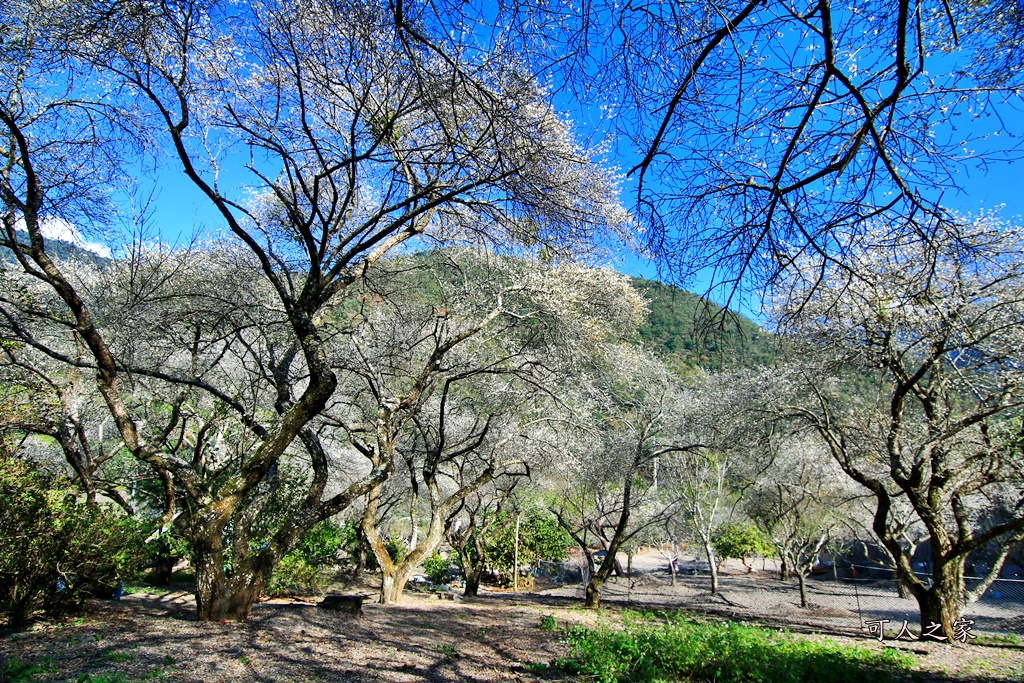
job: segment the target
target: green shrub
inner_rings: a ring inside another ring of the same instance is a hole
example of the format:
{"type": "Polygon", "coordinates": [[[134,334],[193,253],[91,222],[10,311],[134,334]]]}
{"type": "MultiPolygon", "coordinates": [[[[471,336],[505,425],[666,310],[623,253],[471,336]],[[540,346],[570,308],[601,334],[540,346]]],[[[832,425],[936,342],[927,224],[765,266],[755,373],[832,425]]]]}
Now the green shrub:
{"type": "Polygon", "coordinates": [[[627,680],[635,683],[674,680],[714,681],[721,683],[887,683],[905,676],[914,659],[890,649],[880,652],[830,643],[806,641],[769,629],[725,623],[698,623],[674,615],[664,620],[628,619],[623,630],[590,630],[578,627],[569,630],[570,655],[552,663],[552,667],[604,683],[627,680]]]}
{"type": "Polygon", "coordinates": [[[328,519],[320,522],[306,532],[296,545],[283,557],[276,568],[266,592],[271,595],[294,591],[318,590],[324,587],[330,582],[332,570],[338,563],[338,555],[345,542],[345,530],[328,519]]]}
{"type": "Polygon", "coordinates": [[[436,550],[434,554],[424,559],[422,563],[425,574],[433,584],[443,584],[453,564],[450,558],[443,558],[436,550]]]}
{"type": "MultiPolygon", "coordinates": [[[[357,522],[347,521],[341,527],[343,538],[342,548],[348,556],[347,563],[352,564],[356,563],[354,559],[360,552],[365,552],[365,564],[364,569],[372,571],[379,568],[375,555],[368,547],[360,547],[364,542],[357,522]]],[[[385,548],[393,562],[397,562],[403,558],[406,553],[406,548],[402,540],[394,536],[384,537],[385,548]]]]}
{"type": "Polygon", "coordinates": [[[65,479],[43,477],[22,461],[0,457],[0,519],[4,520],[4,543],[0,544],[0,612],[12,628],[19,628],[34,612],[41,610],[53,616],[79,607],[88,597],[110,598],[119,580],[135,576],[145,559],[143,525],[111,506],[89,505],[78,501],[75,491],[65,479]]]}
{"type": "MultiPolygon", "coordinates": [[[[524,516],[520,523],[519,542],[519,560],[521,565],[532,564],[538,560],[553,562],[562,562],[566,557],[568,548],[574,545],[572,538],[550,517],[534,514],[524,516]]],[[[498,525],[486,546],[486,566],[490,569],[505,572],[511,571],[514,562],[515,550],[515,519],[508,519],[498,525]]]]}
{"type": "Polygon", "coordinates": [[[329,520],[325,520],[320,522],[307,531],[291,552],[300,556],[311,565],[324,567],[337,565],[339,552],[343,547],[345,539],[345,533],[341,526],[329,520]]]}
{"type": "MultiPolygon", "coordinates": [[[[407,552],[407,548],[402,540],[395,536],[388,536],[384,542],[385,548],[392,562],[399,562],[404,558],[407,552]]],[[[373,564],[376,568],[376,562],[374,558],[373,564]]],[[[372,552],[370,557],[373,557],[372,552]]]]}
{"type": "Polygon", "coordinates": [[[311,565],[302,558],[288,552],[275,567],[270,583],[264,593],[271,596],[293,593],[303,593],[322,589],[330,583],[331,572],[324,568],[311,565]]]}
{"type": "Polygon", "coordinates": [[[757,556],[770,557],[773,553],[773,548],[769,540],[759,528],[751,524],[741,524],[731,523],[717,530],[713,537],[712,542],[716,554],[723,560],[730,558],[740,559],[746,567],[748,557],[757,556]]]}

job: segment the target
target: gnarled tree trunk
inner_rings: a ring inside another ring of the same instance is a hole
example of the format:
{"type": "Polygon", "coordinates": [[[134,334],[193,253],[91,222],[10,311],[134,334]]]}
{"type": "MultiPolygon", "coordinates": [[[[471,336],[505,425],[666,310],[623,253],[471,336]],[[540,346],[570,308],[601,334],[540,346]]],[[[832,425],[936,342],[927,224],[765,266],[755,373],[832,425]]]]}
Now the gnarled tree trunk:
{"type": "Polygon", "coordinates": [[[463,594],[468,597],[478,597],[479,587],[484,568],[484,545],[481,538],[482,534],[477,534],[473,541],[476,551],[475,560],[465,545],[455,547],[465,576],[465,585],[463,594]]]}
{"type": "Polygon", "coordinates": [[[928,632],[936,623],[942,627],[934,631],[935,635],[941,634],[951,643],[955,635],[955,624],[960,617],[963,607],[962,601],[963,589],[963,559],[960,558],[945,562],[935,562],[932,574],[932,585],[926,588],[921,582],[906,581],[918,603],[921,615],[921,631],[928,632]]]}
{"type": "Polygon", "coordinates": [[[253,606],[260,596],[271,576],[274,564],[269,558],[262,555],[249,555],[242,561],[236,562],[228,572],[225,567],[225,557],[223,545],[216,536],[208,535],[193,544],[196,576],[196,599],[197,617],[199,621],[247,621],[253,606]]]}
{"type": "Polygon", "coordinates": [[[370,493],[362,521],[362,529],[377,560],[383,575],[379,600],[381,604],[394,604],[399,602],[405,586],[419,562],[428,554],[437,549],[443,537],[444,522],[448,509],[447,505],[435,503],[438,498],[433,492],[433,482],[427,482],[431,489],[432,508],[430,521],[426,532],[416,546],[409,548],[405,556],[397,560],[392,560],[376,527],[376,515],[379,505],[380,487],[375,487],[370,493]]]}
{"type": "Polygon", "coordinates": [[[597,572],[593,573],[586,586],[585,593],[585,607],[589,609],[599,609],[602,592],[603,587],[613,570],[613,563],[608,562],[607,557],[597,572]]]}
{"type": "Polygon", "coordinates": [[[463,593],[466,597],[474,597],[478,596],[482,572],[478,567],[472,567],[465,572],[465,580],[466,584],[463,593]]]}

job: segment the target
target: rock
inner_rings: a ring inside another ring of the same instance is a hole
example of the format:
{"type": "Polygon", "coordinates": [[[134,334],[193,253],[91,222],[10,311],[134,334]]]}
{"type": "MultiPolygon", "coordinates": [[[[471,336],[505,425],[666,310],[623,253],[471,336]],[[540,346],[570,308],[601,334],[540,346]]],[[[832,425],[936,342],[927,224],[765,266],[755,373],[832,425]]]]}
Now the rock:
{"type": "Polygon", "coordinates": [[[369,596],[354,595],[328,594],[317,606],[317,607],[329,610],[350,613],[354,615],[362,615],[362,603],[369,596]]]}

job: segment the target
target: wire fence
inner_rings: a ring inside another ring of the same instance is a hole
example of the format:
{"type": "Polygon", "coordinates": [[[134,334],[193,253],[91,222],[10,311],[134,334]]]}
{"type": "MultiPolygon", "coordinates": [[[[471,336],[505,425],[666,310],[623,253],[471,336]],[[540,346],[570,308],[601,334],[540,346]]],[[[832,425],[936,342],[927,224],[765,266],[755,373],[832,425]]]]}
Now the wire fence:
{"type": "MultiPolygon", "coordinates": [[[[836,567],[834,574],[835,581],[851,583],[858,581],[869,583],[879,582],[890,584],[898,590],[898,584],[894,569],[877,565],[850,564],[836,567]]],[[[1010,603],[1024,604],[1024,579],[996,578],[985,590],[978,601],[994,604],[1010,603]]],[[[982,583],[984,577],[964,576],[965,588],[969,591],[973,591],[982,583]]],[[[928,572],[915,572],[916,577],[930,588],[932,577],[928,572]]]]}
{"type": "MultiPolygon", "coordinates": [[[[773,620],[815,624],[867,633],[873,628],[880,628],[882,637],[891,639],[902,629],[910,629],[908,639],[921,638],[928,625],[921,625],[918,603],[905,590],[902,596],[893,570],[880,565],[841,563],[837,566],[820,568],[806,578],[807,607],[801,607],[797,578],[780,581],[777,571],[765,570],[749,573],[734,567],[720,573],[718,594],[710,594],[710,573],[706,562],[692,561],[679,563],[676,576],[672,577],[665,562],[650,558],[631,575],[614,579],[604,586],[605,599],[654,607],[661,606],[724,613],[737,618],[773,620]]],[[[1024,580],[1001,578],[993,581],[978,600],[964,609],[962,625],[971,632],[1024,635],[1024,580]]],[[[561,595],[577,595],[589,577],[585,560],[576,558],[563,563],[538,562],[532,570],[539,587],[561,595]]],[[[974,575],[964,578],[967,589],[974,589],[982,579],[974,575]]],[[[917,575],[928,586],[930,578],[926,572],[917,575]]]]}
{"type": "Polygon", "coordinates": [[[538,560],[532,568],[530,573],[537,579],[556,584],[574,584],[585,583],[586,569],[573,562],[553,562],[538,560]]]}

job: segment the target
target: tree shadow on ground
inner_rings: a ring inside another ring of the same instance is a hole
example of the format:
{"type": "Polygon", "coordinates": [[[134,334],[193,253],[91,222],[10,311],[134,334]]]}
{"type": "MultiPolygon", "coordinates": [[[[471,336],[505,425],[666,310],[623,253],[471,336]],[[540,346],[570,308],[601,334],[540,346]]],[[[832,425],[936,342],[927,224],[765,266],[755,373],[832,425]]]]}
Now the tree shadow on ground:
{"type": "MultiPolygon", "coordinates": [[[[42,625],[31,633],[3,639],[0,649],[22,662],[36,662],[50,656],[55,670],[49,675],[58,680],[75,680],[82,675],[96,677],[121,675],[126,680],[159,680],[212,683],[218,681],[391,681],[397,682],[539,680],[528,665],[547,663],[567,653],[562,625],[593,622],[594,612],[576,608],[581,602],[574,597],[531,594],[491,593],[460,603],[413,595],[399,606],[364,605],[365,616],[359,617],[327,611],[305,603],[257,604],[248,623],[197,623],[191,596],[180,592],[129,595],[120,602],[95,603],[94,612],[79,623],[42,625]],[[555,613],[558,630],[542,629],[542,617],[555,613]]],[[[720,618],[729,618],[729,604],[714,604],[720,618]]],[[[610,611],[639,606],[611,601],[610,611]]],[[[997,676],[949,680],[998,681],[997,676]]],[[[663,610],[667,605],[651,603],[648,607],[663,610]]]]}

